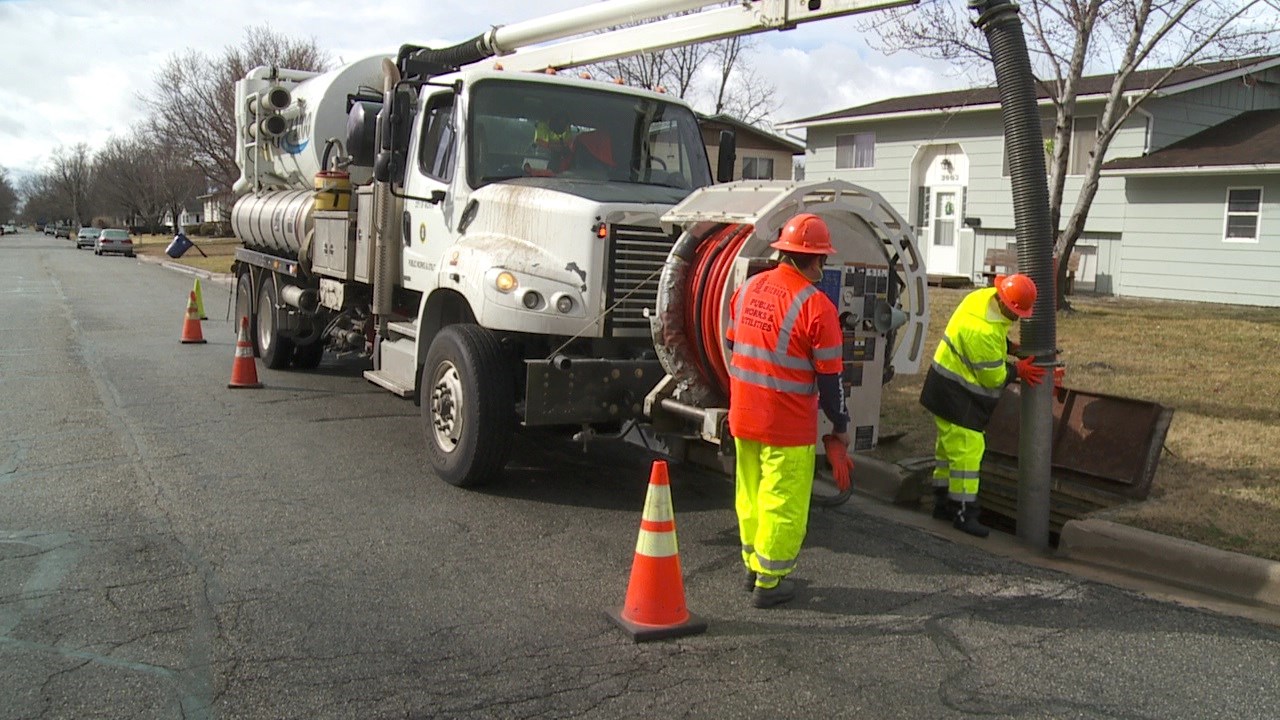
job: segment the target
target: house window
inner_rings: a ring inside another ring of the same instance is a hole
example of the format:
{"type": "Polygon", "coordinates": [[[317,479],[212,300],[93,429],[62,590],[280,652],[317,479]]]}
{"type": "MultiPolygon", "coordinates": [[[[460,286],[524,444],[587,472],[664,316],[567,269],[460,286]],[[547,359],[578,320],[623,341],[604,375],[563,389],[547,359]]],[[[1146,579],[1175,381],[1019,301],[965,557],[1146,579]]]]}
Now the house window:
{"type": "Polygon", "coordinates": [[[873,132],[842,135],[836,136],[836,168],[867,168],[874,167],[875,134],[873,132]]]}
{"type": "Polygon", "coordinates": [[[774,160],[771,158],[753,157],[744,157],[743,164],[742,179],[753,179],[770,180],[774,179],[774,160]]]}
{"type": "MultiPolygon", "coordinates": [[[[1073,118],[1070,155],[1068,159],[1067,175],[1082,175],[1086,173],[1090,159],[1090,154],[1097,149],[1097,118],[1093,116],[1073,118]]],[[[1051,117],[1041,119],[1042,144],[1044,149],[1044,160],[1047,174],[1052,173],[1054,150],[1053,142],[1056,136],[1056,119],[1051,117]]],[[[1003,177],[1010,177],[1007,148],[1006,146],[1003,159],[1002,172],[1003,177]]]]}
{"type": "Polygon", "coordinates": [[[1093,116],[1087,117],[1076,117],[1073,121],[1071,156],[1068,167],[1068,175],[1085,175],[1091,158],[1091,153],[1097,148],[1097,118],[1093,116]]]}
{"type": "Polygon", "coordinates": [[[1252,188],[1228,188],[1224,235],[1224,242],[1258,242],[1262,190],[1259,186],[1252,188]]]}

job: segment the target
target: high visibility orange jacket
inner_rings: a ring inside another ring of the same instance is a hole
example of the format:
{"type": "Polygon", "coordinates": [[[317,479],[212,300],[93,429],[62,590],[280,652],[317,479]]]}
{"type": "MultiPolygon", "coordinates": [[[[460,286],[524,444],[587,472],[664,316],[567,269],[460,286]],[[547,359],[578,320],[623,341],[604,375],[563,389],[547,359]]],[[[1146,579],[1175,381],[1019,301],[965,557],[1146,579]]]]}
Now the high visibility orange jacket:
{"type": "Polygon", "coordinates": [[[787,263],[754,276],[735,291],[731,304],[731,322],[726,336],[731,342],[729,424],[733,436],[776,446],[812,445],[817,442],[818,374],[838,374],[842,368],[842,335],[835,305],[797,269],[787,263]]]}

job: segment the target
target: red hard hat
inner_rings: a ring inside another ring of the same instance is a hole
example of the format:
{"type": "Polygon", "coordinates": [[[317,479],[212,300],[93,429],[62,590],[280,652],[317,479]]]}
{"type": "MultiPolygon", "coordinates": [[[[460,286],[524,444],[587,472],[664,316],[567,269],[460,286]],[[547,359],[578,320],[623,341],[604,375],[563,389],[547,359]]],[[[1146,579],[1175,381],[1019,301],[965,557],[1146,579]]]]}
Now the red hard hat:
{"type": "Polygon", "coordinates": [[[769,247],[788,252],[806,254],[833,255],[837,252],[831,243],[829,230],[824,220],[815,214],[803,213],[795,216],[788,221],[780,233],[779,238],[769,247]]]}
{"type": "Polygon", "coordinates": [[[1028,276],[1021,274],[997,275],[994,280],[998,298],[1007,307],[1018,317],[1024,319],[1031,315],[1037,295],[1037,289],[1034,283],[1028,276]]]}

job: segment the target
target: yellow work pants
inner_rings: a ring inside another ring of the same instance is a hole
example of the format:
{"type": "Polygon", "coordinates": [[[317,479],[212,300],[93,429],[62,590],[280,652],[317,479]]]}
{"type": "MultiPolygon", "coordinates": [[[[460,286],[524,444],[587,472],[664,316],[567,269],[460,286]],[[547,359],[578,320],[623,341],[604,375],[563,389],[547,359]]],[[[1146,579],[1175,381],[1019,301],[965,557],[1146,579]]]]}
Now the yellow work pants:
{"type": "Polygon", "coordinates": [[[947,487],[950,499],[961,502],[972,502],[976,500],[979,489],[979,472],[985,449],[985,433],[960,426],[935,416],[935,424],[937,428],[937,438],[935,446],[935,468],[933,476],[933,487],[947,487]]]}
{"type": "Polygon", "coordinates": [[[768,588],[776,586],[779,580],[793,570],[806,533],[815,464],[815,446],[775,446],[735,437],[736,455],[736,509],[739,525],[743,561],[747,567],[758,574],[757,586],[768,588]]]}

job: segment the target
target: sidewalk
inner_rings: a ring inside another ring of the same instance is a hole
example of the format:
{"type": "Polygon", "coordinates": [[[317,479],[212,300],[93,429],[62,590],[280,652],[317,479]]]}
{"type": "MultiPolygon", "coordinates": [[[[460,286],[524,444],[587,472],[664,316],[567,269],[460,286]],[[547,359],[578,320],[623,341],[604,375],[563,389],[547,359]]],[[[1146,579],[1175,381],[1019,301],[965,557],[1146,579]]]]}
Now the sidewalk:
{"type": "Polygon", "coordinates": [[[907,472],[898,465],[859,455],[855,459],[854,502],[860,510],[892,519],[928,532],[1032,564],[1082,576],[1166,599],[1248,617],[1272,624],[1280,624],[1280,563],[1232,552],[1107,521],[1092,519],[1070,520],[1064,525],[1057,550],[1044,553],[1025,545],[1009,534],[996,531],[986,540],[971,537],[917,509],[899,504],[907,472]]]}

